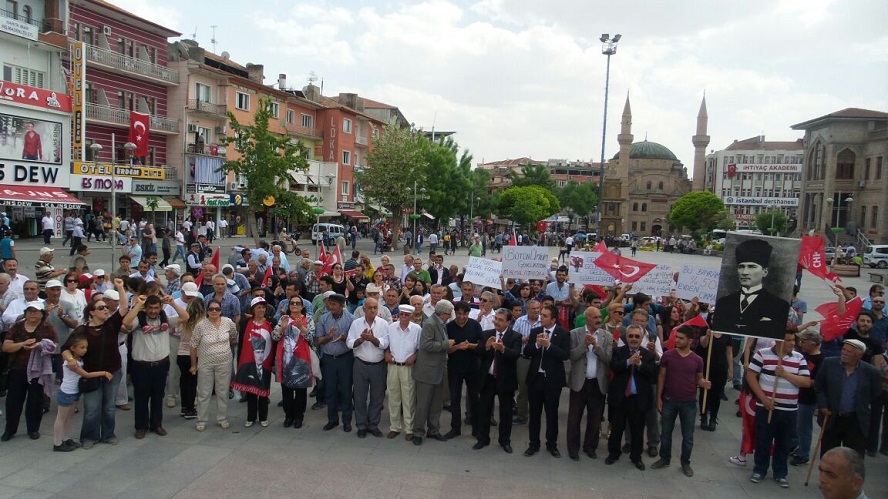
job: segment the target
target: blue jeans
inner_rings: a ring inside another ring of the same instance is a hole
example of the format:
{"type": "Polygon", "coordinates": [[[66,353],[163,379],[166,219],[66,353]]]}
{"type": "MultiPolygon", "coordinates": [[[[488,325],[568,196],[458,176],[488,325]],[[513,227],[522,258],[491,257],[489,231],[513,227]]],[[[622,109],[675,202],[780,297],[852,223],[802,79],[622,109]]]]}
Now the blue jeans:
{"type": "Polygon", "coordinates": [[[82,394],[83,410],[83,420],[80,437],[81,442],[89,441],[98,442],[115,437],[115,415],[116,411],[115,402],[116,393],[120,382],[122,382],[122,374],[120,370],[113,372],[113,378],[110,382],[104,378],[100,378],[100,388],[94,391],[82,394]]]}
{"type": "Polygon", "coordinates": [[[797,414],[797,431],[794,433],[790,443],[790,447],[797,446],[796,456],[805,460],[810,459],[810,451],[813,428],[813,418],[816,404],[805,404],[799,403],[797,414]]]}
{"type": "Polygon", "coordinates": [[[794,429],[797,416],[797,411],[773,410],[773,415],[769,425],[768,420],[768,411],[761,407],[757,407],[755,419],[756,431],[756,441],[754,457],[754,473],[766,476],[770,464],[773,470],[773,478],[787,478],[788,468],[787,462],[790,440],[794,429]],[[774,448],[772,460],[771,451],[772,441],[774,448]]]}
{"type": "Polygon", "coordinates": [[[676,417],[680,418],[680,425],[682,437],[681,454],[681,464],[689,464],[694,441],[694,429],[697,411],[697,405],[696,400],[685,402],[674,401],[664,396],[661,418],[661,434],[659,456],[668,463],[671,459],[672,437],[676,417]]]}
{"type": "Polygon", "coordinates": [[[186,259],[184,247],[184,245],[177,244],[175,252],[172,259],[171,263],[175,263],[176,260],[180,255],[183,261],[187,260],[186,259]]]}
{"type": "Polygon", "coordinates": [[[325,384],[328,416],[328,423],[339,423],[339,412],[341,411],[343,424],[350,424],[352,417],[352,386],[354,357],[350,352],[336,358],[324,354],[321,359],[321,367],[325,384]]]}

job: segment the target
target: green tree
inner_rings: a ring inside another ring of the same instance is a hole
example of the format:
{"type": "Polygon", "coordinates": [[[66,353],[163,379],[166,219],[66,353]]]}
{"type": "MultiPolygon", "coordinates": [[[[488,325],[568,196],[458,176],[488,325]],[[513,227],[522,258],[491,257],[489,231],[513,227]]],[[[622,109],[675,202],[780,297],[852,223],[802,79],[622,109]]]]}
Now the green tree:
{"type": "Polygon", "coordinates": [[[674,227],[684,227],[693,232],[700,230],[708,232],[715,228],[725,215],[725,207],[723,201],[710,191],[695,191],[687,194],[678,199],[672,206],[669,216],[669,224],[674,227]]]}
{"type": "Polygon", "coordinates": [[[594,211],[597,205],[598,194],[596,186],[589,182],[581,183],[571,180],[562,188],[558,191],[557,196],[561,205],[566,212],[569,222],[568,229],[573,223],[575,217],[586,217],[594,211]]]}
{"type": "Polygon", "coordinates": [[[253,234],[255,245],[259,244],[259,236],[256,224],[257,208],[263,205],[263,201],[274,199],[274,206],[272,213],[290,218],[295,217],[308,220],[310,207],[301,196],[289,190],[289,185],[297,183],[293,175],[295,172],[307,170],[306,149],[301,142],[292,142],[290,138],[270,131],[268,125],[271,118],[270,103],[267,99],[261,99],[252,125],[240,124],[232,113],[228,113],[233,136],[225,139],[227,144],[232,144],[239,155],[238,159],[226,161],[221,167],[222,171],[231,171],[245,178],[247,182],[245,193],[249,206],[249,215],[247,219],[248,233],[253,234]]]}
{"type": "Polygon", "coordinates": [[[152,223],[156,225],[156,211],[159,205],[159,198],[156,196],[148,196],[146,199],[147,208],[148,207],[152,214],[152,223]]]}
{"type": "Polygon", "coordinates": [[[499,194],[497,201],[496,212],[500,217],[507,218],[521,226],[531,226],[536,222],[559,212],[561,208],[558,200],[549,190],[536,185],[523,187],[510,187],[499,194]]]}
{"type": "MultiPolygon", "coordinates": [[[[355,178],[364,193],[366,200],[384,206],[397,218],[407,206],[412,209],[414,198],[414,187],[421,187],[425,186],[427,158],[425,151],[428,147],[427,141],[418,131],[389,124],[384,127],[367,158],[368,166],[360,171],[355,171],[355,178]]],[[[400,223],[396,218],[394,224],[400,223]]]]}
{"type": "Polygon", "coordinates": [[[548,190],[553,193],[556,193],[558,189],[556,183],[551,177],[549,170],[545,165],[537,164],[530,164],[521,167],[521,173],[519,174],[513,171],[509,173],[508,177],[510,181],[510,185],[515,187],[538,186],[548,190]]]}
{"type": "Polygon", "coordinates": [[[459,147],[452,138],[448,137],[439,141],[427,143],[424,152],[426,163],[425,181],[426,195],[423,200],[422,207],[436,219],[438,223],[445,222],[456,215],[461,214],[460,210],[472,188],[470,176],[472,157],[468,151],[464,151],[459,156],[459,147]]]}
{"type": "Polygon", "coordinates": [[[775,209],[770,209],[770,210],[757,214],[755,218],[756,227],[765,234],[772,235],[776,235],[781,233],[785,233],[788,223],[788,218],[783,211],[775,209]]]}

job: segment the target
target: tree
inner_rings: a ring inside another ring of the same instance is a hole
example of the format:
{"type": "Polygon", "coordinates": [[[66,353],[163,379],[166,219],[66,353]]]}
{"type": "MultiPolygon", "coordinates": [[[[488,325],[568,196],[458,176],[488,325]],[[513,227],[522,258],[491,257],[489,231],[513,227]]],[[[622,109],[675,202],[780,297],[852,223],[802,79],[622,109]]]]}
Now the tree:
{"type": "Polygon", "coordinates": [[[159,198],[156,196],[148,196],[146,199],[146,204],[152,214],[152,223],[156,225],[156,211],[159,205],[159,198]]]}
{"type": "Polygon", "coordinates": [[[787,232],[788,218],[783,211],[775,209],[770,209],[770,210],[757,214],[755,218],[756,227],[765,234],[774,235],[787,232]]]}
{"type": "Polygon", "coordinates": [[[535,185],[523,187],[510,187],[502,192],[498,197],[496,210],[498,215],[511,220],[520,226],[531,226],[536,222],[559,212],[561,208],[558,200],[548,189],[535,185]]]}
{"type": "Polygon", "coordinates": [[[596,186],[589,182],[581,183],[571,180],[564,187],[560,189],[557,195],[561,205],[566,212],[569,222],[568,229],[573,222],[575,217],[586,217],[596,208],[597,204],[598,195],[596,186]]]}
{"type": "Polygon", "coordinates": [[[253,235],[255,244],[259,245],[259,235],[256,224],[257,209],[267,200],[274,201],[272,212],[278,215],[308,219],[310,207],[301,196],[289,190],[289,185],[297,183],[293,175],[296,171],[304,171],[308,169],[305,146],[300,142],[292,142],[289,137],[270,132],[268,125],[271,117],[269,100],[261,98],[252,125],[240,124],[232,113],[228,112],[229,122],[234,135],[225,139],[227,144],[232,144],[239,155],[237,159],[226,161],[220,168],[224,171],[232,171],[246,179],[247,185],[244,190],[249,207],[247,222],[248,231],[253,235]]]}
{"type": "Polygon", "coordinates": [[[551,177],[549,170],[545,165],[537,164],[530,164],[522,167],[520,175],[513,171],[509,173],[508,177],[510,181],[510,185],[515,187],[538,186],[548,190],[554,194],[557,190],[557,186],[555,182],[551,177]]]}
{"type": "Polygon", "coordinates": [[[452,138],[448,138],[435,142],[427,142],[424,154],[426,159],[425,176],[426,180],[423,185],[427,190],[422,205],[439,223],[443,222],[461,213],[460,209],[467,199],[472,187],[470,178],[472,157],[467,151],[463,151],[458,160],[459,147],[452,138]]]}
{"type": "Polygon", "coordinates": [[[355,178],[365,195],[366,200],[377,203],[390,211],[396,221],[405,208],[412,208],[414,199],[414,186],[423,187],[425,179],[427,160],[424,151],[424,138],[416,130],[403,128],[390,124],[384,127],[367,159],[368,167],[355,173],[355,178]]]}
{"type": "Polygon", "coordinates": [[[709,191],[696,191],[687,194],[678,199],[673,205],[668,219],[671,225],[677,227],[684,227],[693,232],[700,230],[708,232],[715,228],[724,217],[726,212],[724,204],[715,194],[709,191]]]}

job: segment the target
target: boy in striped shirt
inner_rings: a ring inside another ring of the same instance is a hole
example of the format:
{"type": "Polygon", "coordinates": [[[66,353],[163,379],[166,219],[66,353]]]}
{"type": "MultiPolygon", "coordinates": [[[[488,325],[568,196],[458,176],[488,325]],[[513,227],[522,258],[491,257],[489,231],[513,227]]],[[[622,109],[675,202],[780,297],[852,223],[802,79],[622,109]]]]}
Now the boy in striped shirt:
{"type": "Polygon", "coordinates": [[[795,351],[795,331],[786,331],[782,342],[778,341],[772,348],[767,348],[756,351],[749,365],[746,376],[749,387],[756,397],[756,441],[754,458],[755,466],[750,481],[758,484],[767,473],[770,463],[775,480],[781,488],[789,488],[787,461],[791,436],[797,416],[799,389],[813,386],[804,356],[795,351]],[[773,462],[770,455],[772,441],[774,446],[773,462]]]}

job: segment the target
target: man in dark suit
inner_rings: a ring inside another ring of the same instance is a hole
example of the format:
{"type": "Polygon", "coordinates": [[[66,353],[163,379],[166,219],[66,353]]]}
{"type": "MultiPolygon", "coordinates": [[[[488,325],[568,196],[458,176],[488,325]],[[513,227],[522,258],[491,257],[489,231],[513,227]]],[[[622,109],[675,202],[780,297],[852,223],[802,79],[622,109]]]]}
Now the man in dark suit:
{"type": "Polygon", "coordinates": [[[478,440],[473,449],[478,450],[490,444],[490,418],[495,398],[499,399],[499,443],[506,453],[512,453],[511,441],[512,417],[512,401],[518,386],[517,379],[517,361],[522,346],[521,335],[510,328],[510,310],[501,307],[495,312],[494,329],[484,331],[477,350],[481,357],[480,382],[480,405],[478,440]]]}
{"type": "Polygon", "coordinates": [[[621,444],[623,433],[627,425],[631,433],[630,460],[640,470],[645,470],[641,457],[643,445],[644,424],[647,411],[651,409],[653,402],[652,384],[656,381],[658,370],[655,360],[655,354],[649,350],[641,347],[641,341],[645,333],[640,326],[633,324],[626,328],[626,345],[616,348],[613,353],[611,361],[611,368],[614,373],[614,378],[610,384],[608,399],[610,408],[609,417],[611,424],[611,432],[608,442],[608,456],[604,462],[609,465],[617,461],[621,455],[621,444]]]}
{"type": "Polygon", "coordinates": [[[430,255],[430,264],[428,270],[432,284],[440,284],[447,287],[452,281],[449,271],[443,264],[443,256],[439,255],[430,255]]]}
{"type": "Polygon", "coordinates": [[[561,457],[557,448],[558,430],[558,409],[561,392],[566,383],[564,361],[569,360],[570,342],[570,333],[557,325],[558,309],[553,305],[547,305],[541,308],[540,318],[542,326],[531,330],[524,352],[531,359],[526,381],[528,389],[529,407],[529,445],[524,455],[530,457],[540,450],[540,435],[542,411],[545,406],[546,418],[546,448],[553,457],[561,457]]]}
{"type": "Polygon", "coordinates": [[[783,338],[790,305],[787,301],[769,292],[762,287],[763,280],[769,273],[770,258],[773,249],[769,243],[760,239],[749,239],[738,245],[735,253],[740,290],[717,299],[713,330],[759,336],[765,336],[779,340],[783,338]]]}
{"type": "Polygon", "coordinates": [[[821,450],[821,456],[834,447],[843,446],[853,449],[863,457],[869,437],[872,410],[881,395],[881,378],[878,370],[872,365],[861,360],[867,347],[860,340],[846,339],[839,357],[831,357],[824,360],[818,370],[815,385],[820,418],[826,415],[830,416],[824,428],[821,450]],[[855,377],[853,394],[843,393],[851,376],[855,377]]]}

